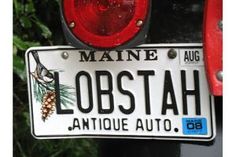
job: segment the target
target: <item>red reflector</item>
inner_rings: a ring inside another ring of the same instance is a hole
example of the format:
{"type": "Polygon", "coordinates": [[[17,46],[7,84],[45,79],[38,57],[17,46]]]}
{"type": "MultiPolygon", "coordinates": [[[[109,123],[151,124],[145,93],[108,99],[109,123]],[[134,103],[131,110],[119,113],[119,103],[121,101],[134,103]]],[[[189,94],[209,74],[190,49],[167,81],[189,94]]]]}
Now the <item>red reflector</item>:
{"type": "Polygon", "coordinates": [[[63,0],[63,12],[66,23],[74,35],[78,39],[82,42],[93,47],[102,48],[113,48],[124,44],[131,40],[135,36],[139,33],[147,18],[149,7],[149,0],[63,0]]]}

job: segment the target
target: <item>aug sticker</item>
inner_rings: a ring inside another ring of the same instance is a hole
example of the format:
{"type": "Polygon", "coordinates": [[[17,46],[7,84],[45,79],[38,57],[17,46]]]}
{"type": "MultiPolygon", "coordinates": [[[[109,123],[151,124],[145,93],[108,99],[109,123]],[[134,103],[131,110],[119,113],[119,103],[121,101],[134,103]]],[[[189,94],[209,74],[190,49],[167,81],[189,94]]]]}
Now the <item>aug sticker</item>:
{"type": "Polygon", "coordinates": [[[180,64],[184,66],[191,66],[198,65],[203,66],[204,64],[203,56],[203,52],[202,49],[181,49],[179,50],[180,52],[180,64]]]}

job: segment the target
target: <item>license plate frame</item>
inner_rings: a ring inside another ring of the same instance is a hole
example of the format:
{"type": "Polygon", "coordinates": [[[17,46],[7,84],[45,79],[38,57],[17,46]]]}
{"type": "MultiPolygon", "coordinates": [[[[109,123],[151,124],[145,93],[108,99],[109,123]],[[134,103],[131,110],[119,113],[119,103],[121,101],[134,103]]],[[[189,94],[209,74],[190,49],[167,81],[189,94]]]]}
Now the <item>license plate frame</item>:
{"type": "MultiPolygon", "coordinates": [[[[202,116],[186,116],[183,118],[188,118],[187,120],[181,119],[182,122],[177,122],[183,125],[180,127],[174,127],[180,130],[178,132],[182,132],[182,135],[177,134],[176,136],[168,135],[156,135],[150,134],[146,135],[142,134],[137,134],[133,132],[130,134],[124,134],[120,133],[116,132],[108,133],[99,133],[99,131],[96,133],[89,132],[87,135],[85,130],[83,133],[76,133],[70,134],[69,129],[62,134],[58,133],[54,134],[52,132],[56,130],[51,129],[51,133],[47,133],[47,131],[38,131],[42,128],[42,124],[38,125],[36,121],[39,121],[39,115],[37,117],[35,110],[35,105],[39,103],[35,100],[33,80],[35,79],[35,76],[32,76],[32,72],[36,69],[31,67],[36,67],[36,63],[32,63],[33,58],[31,53],[34,51],[41,53],[41,54],[47,52],[47,55],[44,55],[44,61],[46,56],[50,53],[56,53],[61,59],[61,63],[69,64],[66,53],[63,54],[63,52],[73,51],[77,51],[81,49],[79,49],[68,46],[54,46],[52,47],[34,47],[27,50],[26,55],[27,72],[28,84],[29,98],[30,106],[31,132],[34,137],[38,139],[47,139],[70,138],[117,138],[140,139],[151,139],[174,140],[199,141],[208,141],[213,140],[216,134],[215,123],[214,98],[207,92],[208,96],[204,96],[204,99],[208,99],[208,112],[207,118],[202,116]],[[208,124],[204,124],[207,128],[207,135],[203,135],[205,130],[204,129],[196,134],[196,131],[186,130],[184,136],[184,124],[189,122],[193,123],[201,121],[201,125],[206,118],[208,124]],[[38,120],[34,120],[36,116],[38,120]]],[[[202,49],[202,44],[189,43],[191,44],[148,44],[142,45],[134,49],[142,50],[147,49],[154,49],[158,50],[157,56],[154,52],[149,54],[148,64],[152,62],[156,56],[158,60],[164,58],[159,56],[160,54],[159,50],[165,50],[166,55],[165,62],[172,62],[172,60],[176,60],[180,66],[186,69],[193,68],[198,66],[197,70],[201,68],[200,73],[204,79],[204,86],[207,86],[204,70],[203,54],[202,49]],[[200,61],[191,61],[187,62],[183,60],[183,51],[187,50],[191,51],[196,50],[201,51],[200,57],[200,61]],[[173,59],[168,58],[168,50],[175,49],[177,52],[177,56],[173,59]]],[[[77,64],[85,64],[85,68],[91,66],[91,67],[98,66],[101,64],[108,64],[105,66],[111,66],[109,70],[113,69],[113,64],[119,64],[120,62],[113,63],[107,62],[80,62],[77,64]]],[[[145,57],[143,56],[144,61],[130,61],[135,62],[132,66],[145,63],[145,57]]],[[[54,125],[56,128],[56,123],[50,123],[50,125],[54,125]]],[[[37,111],[43,107],[37,107],[37,111]]],[[[73,52],[69,52],[70,57],[73,52]]],[[[204,89],[208,90],[208,87],[204,87],[204,89]]],[[[41,60],[43,57],[39,55],[41,60]]],[[[47,63],[43,63],[45,67],[47,63]]],[[[64,80],[67,76],[63,76],[64,80]]],[[[95,79],[93,75],[91,79],[95,79]]],[[[107,118],[102,116],[99,118],[107,118]]],[[[175,132],[172,128],[171,132],[175,132]]],[[[129,62],[126,60],[125,64],[129,62]]],[[[161,95],[157,97],[163,97],[161,95]]],[[[117,115],[115,118],[120,116],[117,115]]],[[[56,110],[54,113],[58,112],[56,110]]],[[[47,123],[47,121],[42,123],[47,123]]],[[[206,100],[203,101],[206,103],[206,100]]],[[[124,133],[126,132],[123,130],[124,133]]],[[[73,105],[76,106],[76,104],[73,105]]],[[[173,119],[170,120],[173,121],[173,119]]]]}

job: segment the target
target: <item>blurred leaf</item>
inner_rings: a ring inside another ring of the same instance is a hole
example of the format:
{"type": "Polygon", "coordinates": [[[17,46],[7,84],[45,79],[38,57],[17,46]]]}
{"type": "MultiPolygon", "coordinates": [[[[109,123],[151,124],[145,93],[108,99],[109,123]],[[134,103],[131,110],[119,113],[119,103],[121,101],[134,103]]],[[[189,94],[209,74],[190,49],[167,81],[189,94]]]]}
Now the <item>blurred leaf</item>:
{"type": "Polygon", "coordinates": [[[27,3],[25,6],[25,11],[28,13],[34,13],[35,11],[34,5],[32,1],[30,1],[28,5],[27,3]]]}
{"type": "Polygon", "coordinates": [[[41,29],[43,37],[47,39],[51,37],[52,35],[52,33],[47,26],[46,26],[39,21],[34,22],[38,25],[37,26],[41,29]]]}
{"type": "Polygon", "coordinates": [[[22,116],[23,115],[24,116],[26,124],[27,124],[29,128],[30,126],[30,117],[28,112],[23,112],[22,116]]]}
{"type": "Polygon", "coordinates": [[[13,37],[13,44],[19,49],[23,51],[27,50],[29,47],[38,46],[41,44],[38,42],[34,42],[24,41],[19,37],[15,35],[13,37]]]}
{"type": "Polygon", "coordinates": [[[17,53],[17,48],[14,44],[13,46],[13,54],[16,55],[17,53]]]}
{"type": "Polygon", "coordinates": [[[32,24],[29,17],[25,16],[23,16],[20,18],[20,22],[22,26],[22,27],[27,28],[33,27],[32,26],[32,24]]]}
{"type": "Polygon", "coordinates": [[[22,11],[22,7],[23,7],[21,3],[20,3],[16,0],[13,1],[14,9],[14,10],[17,16],[19,16],[19,15],[22,11]]]}
{"type": "Polygon", "coordinates": [[[29,47],[28,46],[25,42],[26,41],[24,41],[17,36],[14,35],[13,38],[13,44],[19,49],[24,51],[25,50],[29,47]]]}
{"type": "Polygon", "coordinates": [[[23,59],[17,56],[18,55],[13,55],[13,72],[15,73],[24,81],[26,80],[25,65],[23,59]]]}

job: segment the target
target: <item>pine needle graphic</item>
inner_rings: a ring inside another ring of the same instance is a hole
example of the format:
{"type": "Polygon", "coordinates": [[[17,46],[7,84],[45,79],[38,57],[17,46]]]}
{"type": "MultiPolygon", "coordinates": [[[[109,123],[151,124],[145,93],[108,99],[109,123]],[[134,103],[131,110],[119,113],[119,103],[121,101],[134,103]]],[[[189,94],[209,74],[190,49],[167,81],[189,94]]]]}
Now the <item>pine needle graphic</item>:
{"type": "MultiPolygon", "coordinates": [[[[44,84],[40,82],[39,82],[33,77],[34,78],[33,80],[34,94],[36,101],[41,103],[42,107],[41,108],[42,120],[44,121],[46,120],[54,113],[55,109],[56,99],[55,92],[54,81],[50,83],[44,84]]],[[[60,85],[60,96],[61,104],[66,108],[70,107],[69,106],[69,105],[73,105],[75,100],[75,94],[74,92],[70,92],[74,89],[73,87],[61,84],[60,85]]]]}

